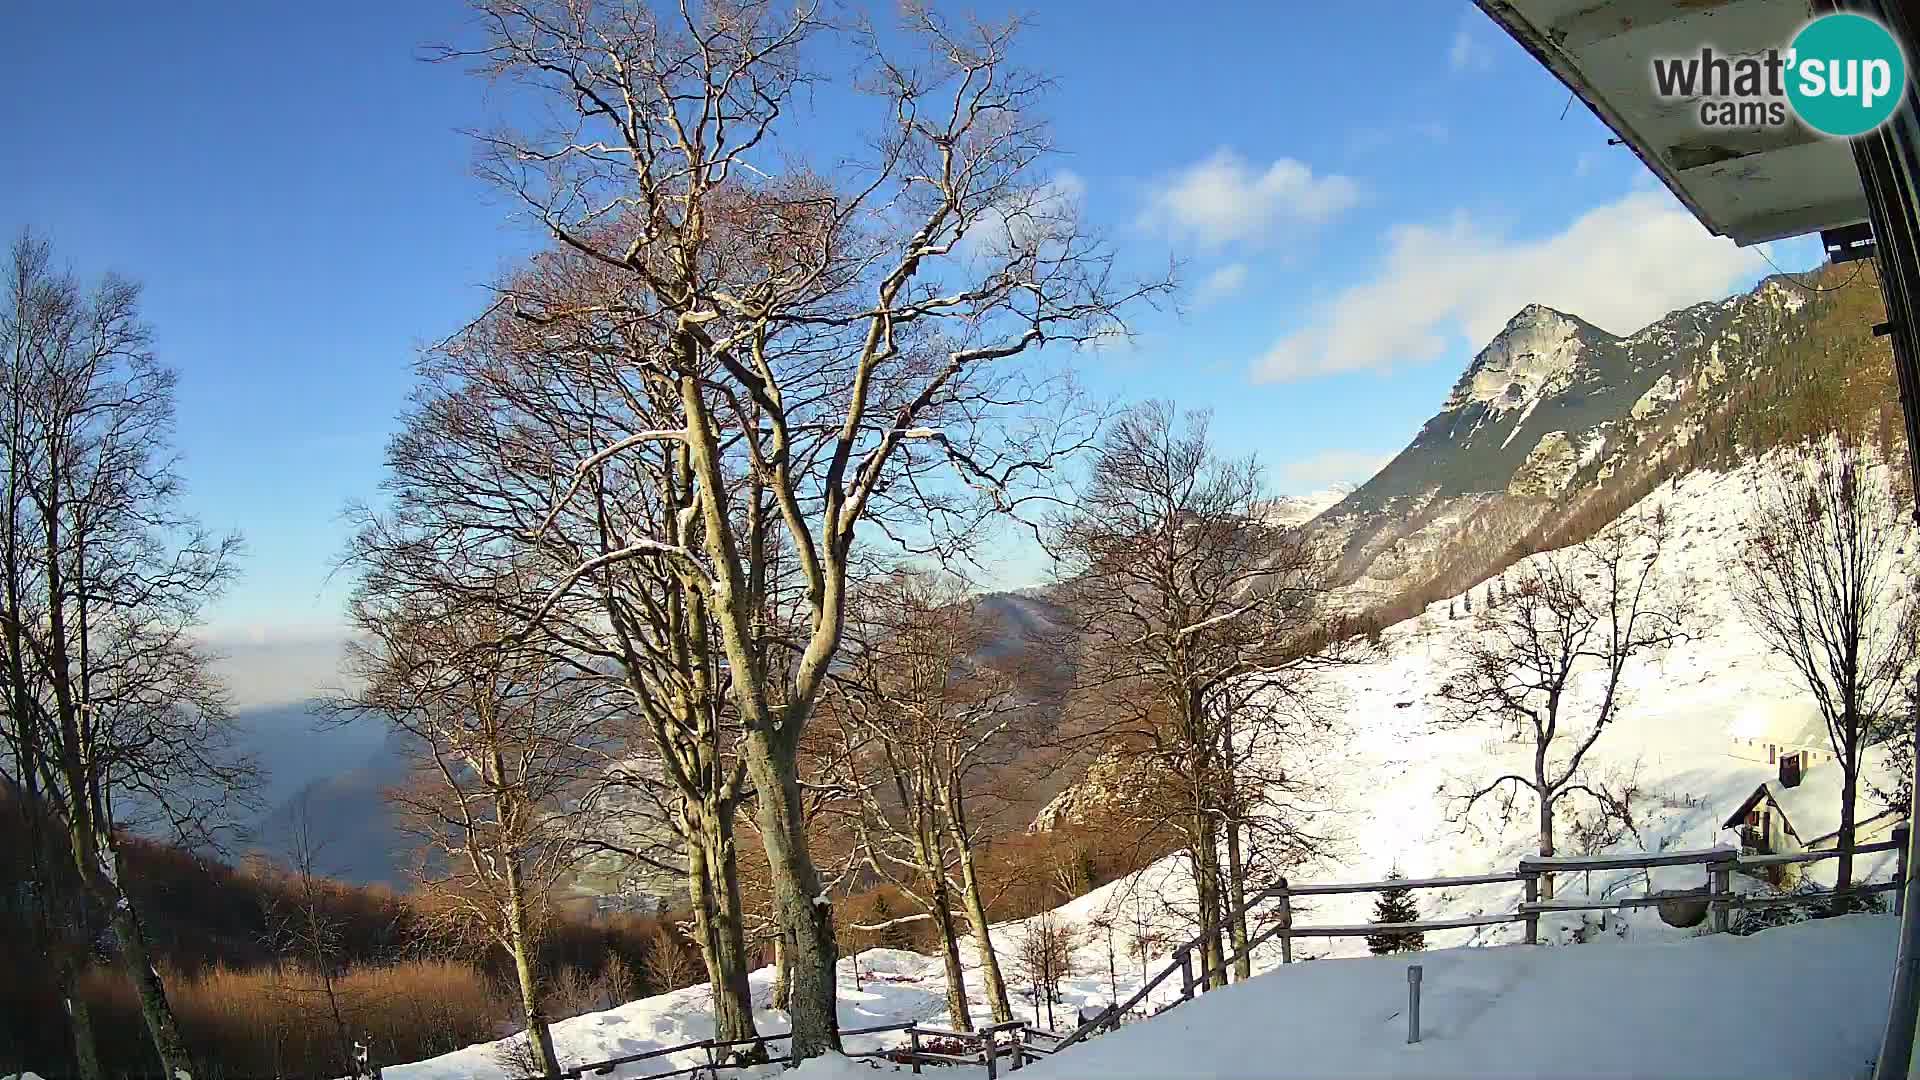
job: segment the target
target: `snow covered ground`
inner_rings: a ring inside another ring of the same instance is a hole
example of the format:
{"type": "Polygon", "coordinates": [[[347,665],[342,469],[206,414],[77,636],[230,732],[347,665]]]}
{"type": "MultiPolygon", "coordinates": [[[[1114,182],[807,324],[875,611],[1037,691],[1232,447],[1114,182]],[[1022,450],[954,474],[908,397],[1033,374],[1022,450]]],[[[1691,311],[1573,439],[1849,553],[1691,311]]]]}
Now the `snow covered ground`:
{"type": "MultiPolygon", "coordinates": [[[[1893,946],[1890,920],[1859,918],[1770,931],[1753,938],[1698,940],[1644,908],[1627,914],[1567,913],[1542,917],[1542,940],[1569,948],[1451,951],[1450,946],[1516,943],[1518,924],[1429,933],[1427,962],[1431,1042],[1406,1049],[1386,1018],[1404,997],[1404,960],[1329,964],[1324,958],[1365,956],[1363,938],[1301,940],[1295,956],[1323,961],[1296,965],[1069,1052],[1036,1076],[1282,1075],[1354,1075],[1389,1072],[1755,1075],[1855,1075],[1878,1034],[1893,946]],[[1218,1055],[1172,1063],[1147,1048],[1188,1042],[1180,1033],[1215,1016],[1218,1055]],[[1592,1040],[1592,1060],[1553,1057],[1548,1046],[1559,1036],[1592,1040]]],[[[1486,811],[1462,821],[1448,792],[1530,763],[1531,745],[1511,742],[1495,727],[1445,725],[1437,691],[1459,662],[1458,645],[1473,621],[1444,602],[1384,633],[1384,655],[1328,676],[1340,730],[1321,751],[1286,765],[1315,779],[1323,792],[1313,825],[1338,841],[1329,857],[1293,872],[1295,882],[1378,881],[1392,865],[1414,878],[1508,870],[1535,845],[1529,804],[1509,823],[1486,811]]],[[[1637,772],[1641,794],[1633,809],[1639,830],[1606,850],[1678,850],[1738,841],[1719,826],[1776,767],[1733,756],[1732,730],[1805,705],[1804,691],[1742,623],[1726,585],[1759,469],[1753,465],[1728,474],[1694,473],[1648,497],[1640,509],[1668,508],[1675,530],[1664,563],[1670,583],[1689,577],[1698,591],[1695,637],[1629,670],[1620,717],[1595,748],[1592,769],[1603,776],[1637,772]]],[[[1177,856],[1066,904],[1053,915],[1084,934],[1056,1026],[1071,1027],[1076,1006],[1099,1006],[1132,992],[1191,931],[1176,912],[1192,887],[1177,856]]],[[[554,1025],[564,1064],[602,1060],[707,1037],[706,989],[698,986],[554,1025]]],[[[944,1025],[942,973],[937,959],[879,949],[841,960],[841,1021],[846,1028],[917,1019],[944,1025]]],[[[1703,870],[1693,866],[1560,876],[1561,898],[1705,885],[1703,870]]],[[[514,1073],[493,1043],[385,1071],[392,1080],[491,1080],[514,1073]]],[[[1415,893],[1423,918],[1511,912],[1520,886],[1504,884],[1415,893]]],[[[1367,922],[1373,897],[1318,897],[1295,908],[1297,925],[1367,922]]],[[[998,926],[995,942],[1010,972],[1026,923],[998,926]]],[[[1860,860],[1855,875],[1887,876],[1891,854],[1860,860]]],[[[1570,714],[1578,724],[1592,688],[1576,685],[1570,714]]],[[[756,1002],[768,1000],[771,971],[754,973],[756,1002]]],[[[760,1011],[761,1030],[785,1031],[783,1015],[760,1011]]],[[[642,1076],[668,1067],[655,1060],[616,1075],[642,1076]]],[[[977,1020],[986,1021],[979,985],[969,976],[977,1020]]],[[[1277,942],[1254,966],[1279,969],[1277,942]]],[[[1016,1015],[1033,1016],[1015,979],[1016,1015]]],[[[1149,1004],[1178,996],[1174,979],[1149,1004]]]]}
{"type": "Polygon", "coordinates": [[[1034,1080],[1160,1080],[1167,1077],[1244,1078],[1403,1076],[1504,1077],[1535,1076],[1864,1077],[1875,1057],[1884,1021],[1897,924],[1890,916],[1856,916],[1772,929],[1750,937],[1719,935],[1678,942],[1629,944],[1612,947],[1452,949],[1418,955],[1300,963],[1199,998],[1172,1013],[1101,1036],[1019,1074],[1034,1080]],[[1406,1044],[1408,962],[1422,964],[1422,1042],[1406,1044]]]}

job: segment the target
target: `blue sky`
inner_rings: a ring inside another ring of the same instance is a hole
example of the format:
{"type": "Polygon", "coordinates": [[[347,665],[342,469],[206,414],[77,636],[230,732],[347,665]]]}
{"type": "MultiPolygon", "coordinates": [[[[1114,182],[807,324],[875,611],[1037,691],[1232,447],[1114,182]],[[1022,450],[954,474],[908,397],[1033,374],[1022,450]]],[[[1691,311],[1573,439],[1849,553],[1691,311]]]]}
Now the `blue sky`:
{"type": "MultiPolygon", "coordinates": [[[[1625,333],[1675,307],[1744,287],[1769,268],[1757,255],[1708,238],[1565,90],[1467,3],[1407,0],[1385,18],[1379,5],[1074,3],[1038,4],[1020,58],[1054,77],[1059,180],[1142,266],[1177,255],[1188,287],[1181,310],[1142,318],[1134,345],[1080,358],[1081,373],[1097,391],[1126,398],[1161,396],[1216,410],[1216,430],[1231,450],[1259,453],[1278,492],[1364,479],[1432,414],[1473,352],[1523,303],[1539,300],[1625,333]]],[[[110,268],[142,280],[163,358],[181,370],[180,437],[193,508],[212,526],[242,530],[250,546],[243,579],[210,615],[210,634],[251,657],[337,636],[343,584],[328,581],[348,501],[375,496],[384,441],[405,401],[417,348],[456,328],[484,304],[483,284],[538,243],[471,173],[472,147],[459,130],[484,124],[504,103],[458,67],[419,62],[419,47],[465,35],[468,13],[452,0],[318,5],[11,4],[0,17],[11,60],[0,72],[0,109],[11,160],[0,172],[0,229],[43,228],[65,260],[87,276],[110,268]]],[[[1811,266],[1817,247],[1795,240],[1770,252],[1788,270],[1811,266]]]]}

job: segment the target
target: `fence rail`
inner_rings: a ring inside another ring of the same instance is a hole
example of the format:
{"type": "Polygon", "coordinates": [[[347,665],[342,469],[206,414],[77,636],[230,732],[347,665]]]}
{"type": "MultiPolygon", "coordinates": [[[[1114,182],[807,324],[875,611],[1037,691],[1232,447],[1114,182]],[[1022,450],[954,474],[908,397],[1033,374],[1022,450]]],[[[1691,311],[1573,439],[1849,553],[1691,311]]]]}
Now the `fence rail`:
{"type": "MultiPolygon", "coordinates": [[[[997,1077],[1004,1059],[1009,1071],[1016,1071],[1058,1049],[1034,1044],[1035,1037],[1060,1043],[1068,1036],[1015,1021],[999,1023],[970,1032],[911,1022],[904,1022],[841,1030],[842,1038],[899,1032],[906,1036],[905,1044],[843,1054],[853,1059],[880,1059],[907,1066],[918,1075],[923,1065],[983,1065],[990,1080],[997,1077]],[[925,1048],[922,1039],[934,1044],[959,1042],[965,1050],[959,1054],[925,1048]]],[[[619,1057],[569,1066],[558,1073],[562,1080],[583,1080],[588,1076],[606,1076],[625,1066],[690,1052],[703,1054],[706,1060],[662,1072],[650,1072],[634,1080],[662,1080],[682,1076],[719,1076],[721,1072],[749,1067],[754,1061],[728,1058],[721,1052],[739,1047],[753,1047],[757,1052],[747,1057],[766,1060],[766,1044],[791,1040],[791,1032],[766,1033],[743,1041],[698,1040],[619,1057]]],[[[537,1076],[521,1080],[542,1080],[537,1076]]]]}
{"type": "MultiPolygon", "coordinates": [[[[989,1078],[997,1078],[1002,1058],[1011,1072],[1116,1026],[1178,972],[1181,976],[1181,995],[1155,1012],[1164,1012],[1194,998],[1212,980],[1221,979],[1241,957],[1277,937],[1282,941],[1282,963],[1292,963],[1292,939],[1461,930],[1520,922],[1526,925],[1525,942],[1537,944],[1540,914],[1642,908],[1680,901],[1707,904],[1716,933],[1727,930],[1731,911],[1811,904],[1838,898],[1894,892],[1896,914],[1902,909],[1907,871],[1906,825],[1902,824],[1891,840],[1852,847],[1855,857],[1894,850],[1899,856],[1894,880],[1810,894],[1752,898],[1732,891],[1731,873],[1840,858],[1842,850],[1833,849],[1778,855],[1743,855],[1733,847],[1596,856],[1523,856],[1515,871],[1433,878],[1292,885],[1284,879],[1248,898],[1247,909],[1277,903],[1278,919],[1240,950],[1222,957],[1216,967],[1194,968],[1204,939],[1197,936],[1176,950],[1171,961],[1123,1002],[1112,1004],[1070,1032],[1061,1034],[1014,1020],[969,1032],[909,1022],[842,1030],[842,1037],[903,1033],[905,1045],[845,1054],[851,1058],[878,1058],[909,1066],[917,1075],[924,1065],[984,1065],[989,1078]],[[1293,926],[1292,898],[1381,892],[1391,889],[1433,889],[1520,883],[1525,895],[1512,912],[1399,923],[1293,926]],[[1702,889],[1674,894],[1557,900],[1540,898],[1542,878],[1593,870],[1640,870],[1687,865],[1704,866],[1707,878],[1702,889]],[[963,1053],[929,1049],[921,1040],[961,1043],[963,1053]]],[[[721,1071],[743,1068],[746,1064],[721,1052],[745,1045],[756,1049],[750,1058],[766,1058],[769,1044],[791,1039],[790,1031],[731,1041],[701,1040],[567,1068],[559,1074],[565,1080],[608,1074],[624,1066],[689,1052],[702,1052],[706,1061],[639,1078],[653,1080],[685,1075],[717,1077],[721,1071]]]]}
{"type": "Polygon", "coordinates": [[[1900,856],[1893,881],[1794,896],[1750,897],[1733,892],[1731,873],[1840,858],[1843,852],[1837,848],[1784,855],[1743,855],[1732,846],[1665,852],[1638,852],[1596,856],[1529,856],[1521,858],[1515,871],[1435,878],[1292,885],[1284,879],[1248,898],[1247,909],[1276,903],[1278,919],[1243,948],[1222,957],[1217,965],[1195,972],[1194,959],[1201,952],[1204,936],[1197,936],[1176,950],[1170,963],[1125,1001],[1114,1004],[1079,1026],[1053,1048],[1057,1051],[1117,1026],[1177,971],[1182,975],[1180,996],[1155,1012],[1163,1012],[1187,1002],[1214,980],[1222,980],[1237,961],[1276,936],[1282,941],[1282,963],[1291,963],[1294,938],[1364,936],[1464,929],[1524,922],[1526,944],[1538,944],[1538,918],[1543,914],[1605,910],[1623,910],[1689,902],[1705,904],[1715,933],[1729,930],[1731,911],[1801,905],[1894,891],[1896,914],[1903,904],[1907,868],[1906,824],[1901,824],[1891,840],[1854,846],[1848,851],[1856,856],[1895,850],[1900,856]],[[1510,913],[1387,924],[1293,926],[1291,901],[1295,897],[1511,884],[1522,884],[1524,897],[1510,913]],[[1586,898],[1574,900],[1541,899],[1543,878],[1599,870],[1642,870],[1691,865],[1704,867],[1705,880],[1701,889],[1661,895],[1586,898]]]}

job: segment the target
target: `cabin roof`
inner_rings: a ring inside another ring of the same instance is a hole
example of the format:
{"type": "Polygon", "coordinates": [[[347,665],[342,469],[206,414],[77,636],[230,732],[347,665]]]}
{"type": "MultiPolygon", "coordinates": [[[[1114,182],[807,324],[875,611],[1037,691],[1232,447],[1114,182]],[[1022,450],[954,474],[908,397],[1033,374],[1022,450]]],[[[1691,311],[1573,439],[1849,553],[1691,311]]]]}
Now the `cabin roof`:
{"type": "MultiPolygon", "coordinates": [[[[1843,772],[1835,762],[1805,769],[1799,784],[1790,788],[1781,784],[1777,776],[1759,784],[1721,826],[1730,829],[1739,828],[1746,814],[1764,798],[1780,813],[1788,830],[1805,846],[1836,834],[1839,830],[1843,772]]],[[[1879,807],[1863,782],[1857,794],[1856,828],[1896,811],[1879,807]]]]}

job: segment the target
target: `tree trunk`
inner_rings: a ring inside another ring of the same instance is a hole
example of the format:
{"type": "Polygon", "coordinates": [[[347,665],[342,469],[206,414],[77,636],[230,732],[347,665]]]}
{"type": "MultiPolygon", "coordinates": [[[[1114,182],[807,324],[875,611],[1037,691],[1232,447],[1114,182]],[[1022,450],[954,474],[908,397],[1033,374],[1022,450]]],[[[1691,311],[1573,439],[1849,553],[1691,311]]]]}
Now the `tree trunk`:
{"type": "Polygon", "coordinates": [[[957,1031],[974,1031],[959,953],[958,937],[943,865],[936,847],[932,861],[925,866],[932,916],[939,933],[947,987],[946,998],[950,1019],[957,1031]]]}
{"type": "Polygon", "coordinates": [[[944,824],[950,842],[955,850],[961,874],[962,900],[975,943],[986,995],[994,1023],[1007,1023],[1013,1018],[1005,982],[992,941],[992,935],[977,873],[971,839],[966,833],[964,811],[953,792],[943,792],[947,808],[944,824]]]}
{"type": "Polygon", "coordinates": [[[111,923],[122,954],[123,963],[138,993],[141,1010],[166,1076],[173,1080],[190,1080],[195,1074],[194,1067],[154,962],[144,931],[130,902],[123,894],[114,905],[111,923]]]}
{"type": "MultiPolygon", "coordinates": [[[[1841,817],[1837,836],[1838,852],[1835,886],[1836,892],[1847,889],[1850,885],[1856,829],[1856,807],[1857,767],[1843,757],[1843,786],[1841,796],[1841,817]]],[[[1836,905],[1837,910],[1849,910],[1854,906],[1849,899],[1842,899],[1836,905]]]]}
{"type": "Polygon", "coordinates": [[[1233,968],[1235,981],[1246,980],[1251,974],[1246,889],[1247,874],[1241,842],[1241,824],[1242,804],[1239,794],[1238,752],[1235,744],[1236,732],[1231,712],[1220,719],[1221,732],[1222,782],[1226,815],[1224,820],[1227,855],[1227,912],[1231,941],[1236,959],[1233,968]]]}
{"type": "MultiPolygon", "coordinates": [[[[837,950],[828,895],[811,858],[797,764],[798,738],[808,718],[809,696],[777,705],[767,689],[769,681],[750,626],[763,600],[747,581],[723,496],[721,453],[700,383],[692,376],[700,346],[690,330],[674,334],[674,347],[688,373],[679,379],[686,424],[688,456],[703,494],[699,502],[709,557],[721,569],[713,604],[732,676],[731,692],[747,730],[744,758],[755,791],[758,823],[769,868],[776,922],[787,942],[792,973],[789,1008],[792,1056],[802,1060],[840,1049],[837,1013],[837,950]]],[[[823,573],[822,595],[812,601],[822,621],[801,660],[802,667],[830,662],[844,610],[844,567],[830,566],[823,573]]]]}
{"type": "Polygon", "coordinates": [[[1224,987],[1226,983],[1222,946],[1221,892],[1218,853],[1218,837],[1213,817],[1199,812],[1194,821],[1194,842],[1191,855],[1195,878],[1201,941],[1201,956],[1205,987],[1209,990],[1224,987]]]}
{"type": "Polygon", "coordinates": [[[809,852],[804,809],[793,748],[786,731],[751,730],[746,741],[747,766],[754,779],[759,826],[769,866],[776,918],[788,949],[792,975],[788,1010],[792,1026],[792,1052],[795,1058],[805,1059],[840,1050],[836,983],[837,945],[833,930],[831,904],[809,852]]]}
{"type": "MultiPolygon", "coordinates": [[[[1539,854],[1543,857],[1552,857],[1555,853],[1554,840],[1554,814],[1553,801],[1543,794],[1540,799],[1539,824],[1539,854]]],[[[1554,899],[1554,876],[1550,873],[1542,873],[1540,877],[1540,893],[1542,901],[1554,899]]]]}
{"type": "MultiPolygon", "coordinates": [[[[712,996],[715,1040],[723,1042],[742,1042],[758,1036],[754,1021],[730,808],[711,805],[693,810],[688,848],[689,891],[712,996]]],[[[730,1048],[725,1057],[738,1063],[764,1060],[764,1044],[730,1048]]]]}
{"type": "Polygon", "coordinates": [[[1231,817],[1226,824],[1226,845],[1228,857],[1227,894],[1231,941],[1235,956],[1233,971],[1235,981],[1244,981],[1251,976],[1246,893],[1246,874],[1240,842],[1240,826],[1231,817]]]}
{"type": "Polygon", "coordinates": [[[104,1080],[105,1074],[100,1061],[89,1006],[80,992],[78,969],[70,956],[61,961],[60,983],[74,1047],[76,1074],[81,1080],[104,1080]]]}
{"type": "Polygon", "coordinates": [[[771,998],[771,1007],[784,1012],[788,1010],[791,1000],[791,966],[788,960],[788,952],[784,943],[784,935],[776,934],[773,940],[775,977],[771,998]]]}
{"type": "Polygon", "coordinates": [[[560,1071],[545,1014],[540,1002],[538,981],[534,967],[532,936],[527,925],[525,905],[515,861],[510,857],[505,860],[507,889],[509,942],[527,1027],[527,1040],[536,1065],[545,1077],[557,1079],[560,1071]]]}

